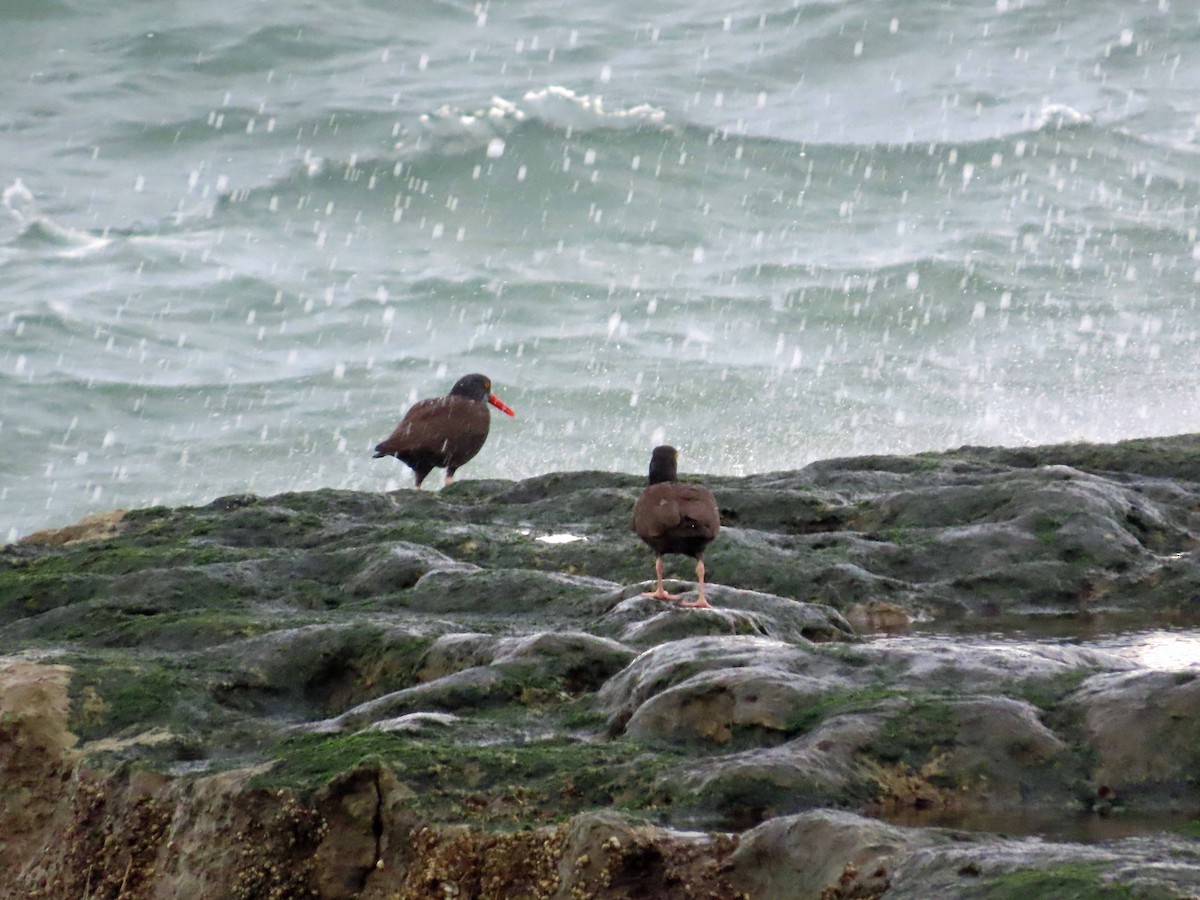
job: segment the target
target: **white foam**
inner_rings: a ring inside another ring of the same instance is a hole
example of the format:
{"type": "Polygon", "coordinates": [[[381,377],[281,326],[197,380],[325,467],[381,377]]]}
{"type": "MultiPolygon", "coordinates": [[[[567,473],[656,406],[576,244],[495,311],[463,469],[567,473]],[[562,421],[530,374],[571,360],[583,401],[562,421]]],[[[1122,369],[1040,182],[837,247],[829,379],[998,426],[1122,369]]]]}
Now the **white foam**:
{"type": "Polygon", "coordinates": [[[549,544],[560,544],[571,543],[581,541],[586,541],[585,537],[564,533],[543,535],[536,538],[537,541],[549,544]]]}
{"type": "Polygon", "coordinates": [[[1052,125],[1059,128],[1093,123],[1092,117],[1066,104],[1049,104],[1042,109],[1035,127],[1037,131],[1052,125]]]}

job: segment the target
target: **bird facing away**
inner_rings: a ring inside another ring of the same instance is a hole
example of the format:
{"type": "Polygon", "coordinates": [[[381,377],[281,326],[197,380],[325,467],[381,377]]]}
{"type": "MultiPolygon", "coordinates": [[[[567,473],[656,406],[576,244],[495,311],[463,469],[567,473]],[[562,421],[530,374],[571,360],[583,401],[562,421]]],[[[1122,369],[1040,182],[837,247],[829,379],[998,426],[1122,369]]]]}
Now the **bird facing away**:
{"type": "Polygon", "coordinates": [[[510,416],[515,416],[514,411],[491,393],[492,381],[482,374],[469,374],[460,378],[445,397],[420,400],[410,408],[390,436],[376,446],[374,457],[394,456],[414,471],[416,488],[420,489],[425,478],[435,467],[444,467],[446,471],[445,485],[452,484],[456,470],[477,455],[487,439],[490,425],[488,403],[510,416]]]}
{"type": "Polygon", "coordinates": [[[680,603],[689,607],[711,607],[705,598],[703,552],[720,530],[720,518],[717,504],[711,492],[699,486],[677,481],[677,450],[669,446],[659,446],[653,450],[650,462],[648,484],[634,506],[633,531],[656,552],[657,589],[642,596],[664,600],[681,600],[680,596],[667,593],[663,585],[663,555],[668,553],[692,556],[697,560],[698,601],[680,603]]]}

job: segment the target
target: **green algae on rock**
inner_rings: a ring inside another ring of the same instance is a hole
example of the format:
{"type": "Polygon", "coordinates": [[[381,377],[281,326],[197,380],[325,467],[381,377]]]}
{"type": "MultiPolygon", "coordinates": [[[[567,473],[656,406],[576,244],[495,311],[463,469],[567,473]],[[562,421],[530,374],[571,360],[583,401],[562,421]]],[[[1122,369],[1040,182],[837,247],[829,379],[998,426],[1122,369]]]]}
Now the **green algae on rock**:
{"type": "Polygon", "coordinates": [[[990,634],[997,629],[1087,626],[1090,639],[1111,630],[1200,624],[1200,441],[1187,436],[1099,447],[1084,445],[826,461],[795,472],[709,479],[726,524],[706,557],[713,610],[687,610],[640,597],[646,561],[627,525],[641,479],[604,472],[556,473],[520,482],[462,481],[439,493],[338,491],[227,497],[198,508],[136,510],[34,537],[0,551],[0,647],[21,679],[52,686],[65,738],[38,745],[27,715],[0,720],[2,771],[45,816],[31,822],[9,787],[0,830],[22,862],[0,896],[51,896],[88,885],[141,896],[210,878],[217,896],[422,896],[444,884],[501,897],[521,884],[530,896],[623,896],[618,886],[640,879],[668,896],[817,896],[825,888],[900,896],[999,895],[1035,883],[1111,893],[1124,866],[1150,891],[1194,891],[1200,864],[1185,854],[1179,871],[1155,871],[1149,856],[1186,839],[1164,834],[1100,853],[1073,843],[1044,848],[979,835],[963,848],[937,829],[889,826],[853,813],[1058,811],[1075,816],[1169,813],[1184,822],[1200,811],[1196,667],[1150,668],[1101,643],[990,634]],[[778,835],[827,834],[827,856],[791,863],[778,835]],[[217,847],[257,825],[278,829],[261,851],[217,847]],[[43,767],[19,768],[17,747],[47,746],[43,767]],[[136,835],[129,848],[89,843],[88,832],[136,835]],[[856,631],[880,622],[910,634],[880,639],[856,631]],[[216,843],[211,848],[168,846],[167,832],[216,843]],[[791,865],[805,868],[794,894],[783,889],[791,865]],[[507,862],[491,869],[477,855],[495,850],[507,862]],[[69,837],[63,846],[45,839],[51,823],[69,837]]]}

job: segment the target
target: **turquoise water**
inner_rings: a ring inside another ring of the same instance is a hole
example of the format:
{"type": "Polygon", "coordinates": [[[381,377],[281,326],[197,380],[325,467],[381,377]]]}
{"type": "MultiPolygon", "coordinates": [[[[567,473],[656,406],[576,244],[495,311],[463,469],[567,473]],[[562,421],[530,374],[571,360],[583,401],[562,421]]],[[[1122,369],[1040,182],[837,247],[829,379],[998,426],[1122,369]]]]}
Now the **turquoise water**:
{"type": "Polygon", "coordinates": [[[0,541],[110,507],[202,502],[224,494],[340,486],[375,490],[410,483],[406,469],[369,453],[415,398],[444,393],[459,374],[482,370],[519,417],[496,417],[488,445],[461,477],[523,477],[562,467],[643,471],[654,443],[675,443],[685,472],[731,473],[791,468],[828,456],[1200,431],[1193,376],[1198,357],[1200,17],[1184,3],[703,2],[688,4],[612,2],[583,10],[537,2],[144,5],[27,1],[0,5],[0,191],[0,541]]]}

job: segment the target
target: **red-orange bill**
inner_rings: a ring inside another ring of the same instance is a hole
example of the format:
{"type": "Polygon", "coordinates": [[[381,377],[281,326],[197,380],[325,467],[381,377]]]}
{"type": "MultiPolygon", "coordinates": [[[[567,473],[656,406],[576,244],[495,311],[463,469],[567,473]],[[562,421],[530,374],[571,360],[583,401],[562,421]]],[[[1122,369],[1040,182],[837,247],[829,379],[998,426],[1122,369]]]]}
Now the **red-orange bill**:
{"type": "Polygon", "coordinates": [[[515,417],[515,412],[501,400],[493,394],[489,394],[488,399],[489,403],[508,415],[515,417]]]}

